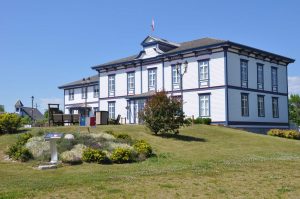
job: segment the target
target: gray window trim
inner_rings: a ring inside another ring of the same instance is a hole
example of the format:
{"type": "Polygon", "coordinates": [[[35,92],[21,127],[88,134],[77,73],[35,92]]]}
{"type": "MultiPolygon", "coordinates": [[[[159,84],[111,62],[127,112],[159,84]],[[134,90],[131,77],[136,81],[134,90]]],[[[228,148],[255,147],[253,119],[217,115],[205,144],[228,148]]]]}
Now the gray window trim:
{"type": "Polygon", "coordinates": [[[265,96],[263,95],[257,95],[257,105],[258,117],[265,117],[265,96]],[[260,109],[259,104],[259,98],[262,98],[263,100],[263,105],[262,110],[264,111],[260,112],[259,109],[260,111],[259,107],[260,109]]]}
{"type": "Polygon", "coordinates": [[[249,93],[241,93],[241,116],[244,117],[249,117],[249,93]],[[247,110],[247,114],[243,113],[246,111],[243,111],[243,96],[247,96],[247,108],[246,106],[247,110]]]}

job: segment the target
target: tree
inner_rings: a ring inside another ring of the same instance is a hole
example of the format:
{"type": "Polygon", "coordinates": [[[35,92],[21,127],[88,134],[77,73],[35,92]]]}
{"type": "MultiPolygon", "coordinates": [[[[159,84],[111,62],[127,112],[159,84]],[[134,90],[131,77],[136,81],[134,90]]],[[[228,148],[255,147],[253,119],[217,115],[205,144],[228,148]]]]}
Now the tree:
{"type": "Polygon", "coordinates": [[[27,115],[21,118],[21,124],[23,125],[27,125],[32,123],[30,122],[32,122],[30,117],[27,115]]]}
{"type": "Polygon", "coordinates": [[[161,91],[152,96],[147,102],[143,110],[139,114],[141,118],[149,129],[156,134],[161,133],[172,132],[176,134],[179,133],[178,130],[180,127],[185,125],[185,117],[184,113],[182,109],[182,105],[180,101],[171,97],[168,97],[166,91],[161,91]]]}
{"type": "Polygon", "coordinates": [[[298,94],[291,94],[289,100],[289,117],[291,121],[295,123],[299,126],[300,124],[300,95],[298,94]]]}
{"type": "Polygon", "coordinates": [[[4,105],[0,105],[0,112],[5,112],[5,110],[4,105]]]}
{"type": "Polygon", "coordinates": [[[21,117],[19,115],[11,113],[3,113],[5,114],[0,114],[0,134],[3,133],[13,133],[17,132],[17,131],[21,126],[21,117]]]}
{"type": "Polygon", "coordinates": [[[44,118],[48,119],[49,115],[49,111],[47,109],[44,113],[44,118]]]}

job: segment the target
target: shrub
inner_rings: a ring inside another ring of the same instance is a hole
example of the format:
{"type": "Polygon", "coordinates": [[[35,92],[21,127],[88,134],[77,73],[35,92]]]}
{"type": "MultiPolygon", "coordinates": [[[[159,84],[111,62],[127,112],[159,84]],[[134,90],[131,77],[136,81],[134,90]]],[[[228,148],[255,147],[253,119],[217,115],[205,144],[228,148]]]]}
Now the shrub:
{"type": "Polygon", "coordinates": [[[82,158],[83,152],[87,147],[81,144],[77,144],[79,145],[75,145],[73,149],[69,151],[64,151],[66,152],[61,153],[60,157],[63,163],[74,164],[78,164],[82,163],[82,158]]]}
{"type": "Polygon", "coordinates": [[[134,155],[133,151],[127,148],[117,148],[112,152],[111,159],[112,161],[116,163],[126,163],[133,162],[134,160],[134,155]]]}
{"type": "Polygon", "coordinates": [[[211,118],[203,118],[199,117],[195,119],[194,122],[196,124],[203,124],[210,125],[211,123],[211,118]]]}
{"type": "Polygon", "coordinates": [[[300,133],[294,130],[286,130],[276,129],[272,129],[267,132],[268,135],[282,137],[292,139],[300,139],[300,133]]]}
{"type": "Polygon", "coordinates": [[[146,142],[147,141],[142,140],[138,140],[138,142],[137,140],[133,146],[135,150],[136,150],[139,155],[145,155],[145,157],[150,157],[152,154],[152,149],[151,145],[146,142]]]}
{"type": "Polygon", "coordinates": [[[149,129],[156,134],[160,132],[161,133],[169,132],[178,133],[178,130],[180,127],[185,125],[185,116],[181,106],[182,105],[180,101],[174,98],[168,97],[166,91],[161,91],[153,95],[147,102],[143,110],[139,114],[141,118],[149,129]]]}
{"type": "Polygon", "coordinates": [[[130,136],[127,134],[120,134],[115,137],[118,139],[119,139],[119,141],[127,143],[130,143],[130,145],[133,141],[131,137],[132,136],[130,136]]]}
{"type": "Polygon", "coordinates": [[[31,124],[31,120],[29,116],[25,115],[27,116],[22,117],[21,119],[21,123],[22,125],[26,125],[31,124]]]}
{"type": "Polygon", "coordinates": [[[91,162],[95,162],[103,164],[108,163],[110,163],[110,161],[105,152],[104,152],[100,150],[89,148],[87,148],[83,150],[82,159],[83,161],[91,163],[91,162]]]}
{"type": "Polygon", "coordinates": [[[0,114],[0,134],[3,133],[15,133],[21,126],[21,117],[16,114],[10,113],[3,113],[5,114],[0,114]]]}
{"type": "Polygon", "coordinates": [[[33,137],[33,135],[29,133],[23,133],[25,134],[20,134],[18,137],[17,144],[24,145],[26,144],[29,139],[33,137]]]}
{"type": "Polygon", "coordinates": [[[49,142],[44,140],[43,136],[38,136],[40,137],[33,137],[29,139],[25,145],[26,148],[32,153],[33,157],[42,160],[48,160],[50,157],[50,146],[49,142]]]}

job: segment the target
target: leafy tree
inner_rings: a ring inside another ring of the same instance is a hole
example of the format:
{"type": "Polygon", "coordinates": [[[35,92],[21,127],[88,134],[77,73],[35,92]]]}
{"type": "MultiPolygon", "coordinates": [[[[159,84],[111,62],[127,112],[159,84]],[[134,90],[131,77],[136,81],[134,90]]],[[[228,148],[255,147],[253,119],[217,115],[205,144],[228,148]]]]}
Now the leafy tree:
{"type": "Polygon", "coordinates": [[[175,133],[175,134],[179,133],[178,129],[185,124],[185,116],[182,110],[182,105],[180,101],[171,97],[168,97],[166,91],[158,92],[149,99],[144,108],[139,114],[141,118],[149,129],[156,134],[160,133],[171,132],[175,133]]]}
{"type": "Polygon", "coordinates": [[[11,113],[3,113],[5,114],[0,114],[0,134],[3,133],[15,133],[21,126],[21,117],[19,115],[11,113]]]}
{"type": "Polygon", "coordinates": [[[47,109],[44,113],[44,118],[48,119],[49,115],[49,111],[47,109]]]}
{"type": "Polygon", "coordinates": [[[5,112],[5,110],[4,105],[0,105],[0,112],[5,112]]]}
{"type": "Polygon", "coordinates": [[[31,118],[30,117],[26,115],[27,116],[22,117],[21,119],[21,123],[22,125],[26,125],[31,124],[31,118]]]}
{"type": "Polygon", "coordinates": [[[300,125],[300,95],[298,94],[291,94],[289,100],[289,114],[290,120],[297,124],[298,125],[300,125]]]}

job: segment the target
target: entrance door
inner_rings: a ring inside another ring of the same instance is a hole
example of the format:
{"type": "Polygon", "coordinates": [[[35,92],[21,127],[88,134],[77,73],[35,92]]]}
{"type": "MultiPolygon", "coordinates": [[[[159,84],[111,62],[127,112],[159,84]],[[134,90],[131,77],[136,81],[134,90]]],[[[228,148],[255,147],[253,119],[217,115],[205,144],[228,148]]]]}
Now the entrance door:
{"type": "Polygon", "coordinates": [[[128,111],[129,111],[128,115],[129,119],[129,123],[134,124],[138,124],[144,122],[140,119],[139,114],[139,112],[144,108],[145,104],[145,99],[140,99],[136,100],[130,100],[129,103],[129,107],[128,111]]]}

